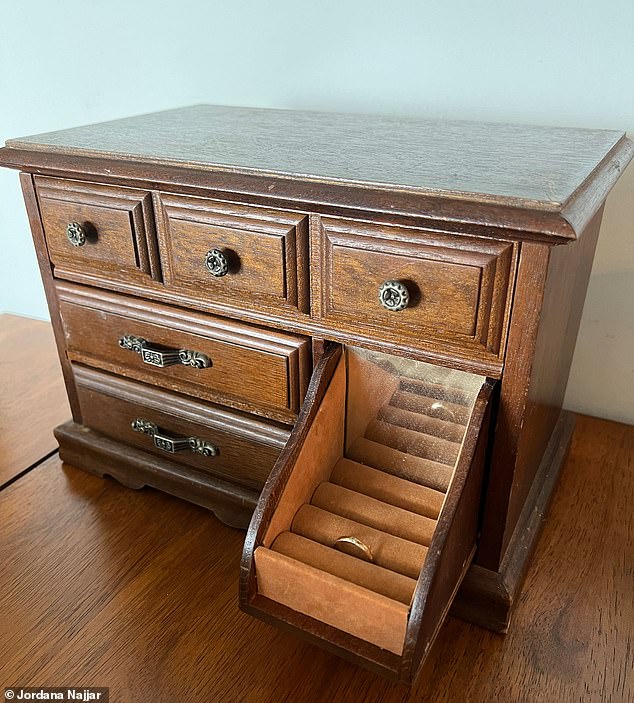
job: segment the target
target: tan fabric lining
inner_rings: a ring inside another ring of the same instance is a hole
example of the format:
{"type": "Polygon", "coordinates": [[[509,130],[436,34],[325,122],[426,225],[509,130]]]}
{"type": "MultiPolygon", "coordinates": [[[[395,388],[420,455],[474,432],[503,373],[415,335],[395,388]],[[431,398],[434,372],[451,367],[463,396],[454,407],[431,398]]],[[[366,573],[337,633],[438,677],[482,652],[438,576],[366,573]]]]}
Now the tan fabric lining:
{"type": "Polygon", "coordinates": [[[381,409],[378,416],[379,419],[391,424],[409,428],[429,435],[433,435],[441,438],[447,440],[460,443],[463,438],[465,430],[464,426],[457,423],[439,419],[394,406],[390,404],[386,404],[381,409]]]}
{"type": "Polygon", "coordinates": [[[327,572],[409,606],[416,584],[416,580],[377,565],[369,563],[291,532],[284,532],[276,538],[271,549],[313,567],[327,572]]]}
{"type": "Polygon", "coordinates": [[[451,468],[443,464],[413,456],[361,437],[349,448],[348,457],[360,463],[379,469],[408,481],[427,486],[444,493],[447,489],[453,472],[451,468]]]}
{"type": "Polygon", "coordinates": [[[408,618],[408,606],[326,572],[314,568],[280,553],[259,546],[254,553],[259,593],[294,610],[349,633],[357,637],[396,654],[402,654],[408,618]]]}
{"type": "Polygon", "coordinates": [[[435,383],[425,380],[402,377],[400,380],[400,388],[405,391],[413,392],[425,397],[432,398],[460,405],[468,406],[472,405],[473,399],[473,389],[469,390],[465,390],[453,387],[445,384],[435,383]]]}
{"type": "Polygon", "coordinates": [[[428,398],[412,392],[402,391],[397,391],[390,401],[390,405],[433,417],[465,425],[469,422],[470,409],[464,406],[443,401],[438,408],[438,400],[433,398],[428,398]]]}
{"type": "Polygon", "coordinates": [[[417,578],[427,552],[427,547],[394,536],[343,517],[338,516],[310,505],[303,505],[297,513],[292,524],[292,532],[331,547],[340,537],[355,536],[368,546],[374,558],[374,563],[412,578],[417,578]]]}
{"type": "Polygon", "coordinates": [[[436,521],[410,511],[400,508],[329,482],[325,482],[319,485],[312,496],[311,504],[333,514],[345,517],[382,531],[407,540],[428,546],[436,526],[436,521]]]}
{"type": "Polygon", "coordinates": [[[440,438],[378,420],[374,420],[367,425],[366,438],[379,444],[393,448],[411,455],[445,464],[452,470],[455,464],[460,446],[458,443],[446,441],[440,438]]]}
{"type": "Polygon", "coordinates": [[[263,542],[266,547],[270,546],[277,535],[289,529],[294,516],[301,505],[308,503],[316,485],[328,479],[332,468],[340,457],[343,450],[344,421],[346,390],[346,378],[345,361],[342,355],[315,418],[295,463],[301,470],[294,470],[287,483],[265,535],[263,542]]]}
{"type": "Polygon", "coordinates": [[[336,464],[331,474],[330,480],[334,483],[383,501],[390,504],[433,519],[437,519],[443,502],[444,496],[442,492],[397,477],[385,472],[358,463],[342,457],[336,464]]]}
{"type": "Polygon", "coordinates": [[[350,445],[360,437],[365,435],[368,424],[376,418],[381,408],[394,393],[399,386],[400,381],[399,377],[375,365],[349,349],[346,349],[347,371],[348,377],[347,381],[346,444],[346,454],[350,445]]]}
{"type": "MultiPolygon", "coordinates": [[[[408,361],[375,353],[362,354],[346,348],[305,440],[261,546],[255,552],[258,592],[293,609],[398,654],[402,653],[409,605],[437,523],[465,433],[471,409],[464,404],[470,397],[468,389],[477,377],[468,378],[464,390],[438,384],[438,377],[453,373],[447,370],[431,375],[435,382],[398,375],[408,361]],[[359,556],[359,542],[348,554],[335,547],[337,540],[348,537],[359,540],[368,552],[359,556]]],[[[422,376],[424,371],[414,368],[414,376],[422,376]]]]}

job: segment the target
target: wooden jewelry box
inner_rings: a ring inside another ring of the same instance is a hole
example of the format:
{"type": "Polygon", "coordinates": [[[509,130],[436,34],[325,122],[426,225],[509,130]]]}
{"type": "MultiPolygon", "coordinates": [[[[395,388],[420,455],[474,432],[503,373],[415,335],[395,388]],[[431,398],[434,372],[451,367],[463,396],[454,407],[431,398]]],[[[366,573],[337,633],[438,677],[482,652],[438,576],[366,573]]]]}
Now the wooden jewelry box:
{"type": "Polygon", "coordinates": [[[412,683],[448,611],[486,627],[504,632],[571,436],[573,419],[561,408],[606,196],[633,155],[632,144],[619,132],[435,121],[206,106],[202,105],[9,141],[0,152],[0,164],[19,171],[74,419],[56,430],[63,460],[136,489],[148,485],[210,508],[226,524],[247,529],[240,578],[240,606],[245,610],[401,682],[412,683]]]}

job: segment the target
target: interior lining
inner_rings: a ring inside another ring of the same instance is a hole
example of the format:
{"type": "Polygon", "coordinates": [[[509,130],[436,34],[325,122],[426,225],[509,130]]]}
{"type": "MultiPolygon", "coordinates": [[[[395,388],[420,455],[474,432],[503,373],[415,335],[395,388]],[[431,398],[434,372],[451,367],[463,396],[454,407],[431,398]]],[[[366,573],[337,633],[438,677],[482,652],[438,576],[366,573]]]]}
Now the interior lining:
{"type": "Polygon", "coordinates": [[[320,569],[316,569],[301,561],[264,547],[258,547],[254,553],[259,592],[264,596],[295,610],[397,654],[402,654],[408,618],[408,605],[386,597],[320,569]]]}
{"type": "Polygon", "coordinates": [[[333,514],[348,518],[395,536],[424,545],[428,547],[436,525],[435,520],[389,504],[385,502],[329,482],[319,484],[312,497],[311,504],[333,514]]]}
{"type": "Polygon", "coordinates": [[[416,585],[416,580],[372,563],[365,562],[347,554],[291,532],[283,532],[276,539],[272,546],[273,550],[292,558],[297,559],[310,566],[329,572],[334,575],[390,598],[409,605],[416,585]]]}
{"type": "Polygon", "coordinates": [[[452,473],[452,469],[446,465],[408,454],[365,438],[360,438],[349,448],[348,457],[358,462],[372,467],[410,482],[425,486],[445,493],[448,488],[452,473]]]}
{"type": "Polygon", "coordinates": [[[387,473],[342,457],[334,467],[330,477],[330,481],[346,488],[386,502],[392,505],[437,520],[444,497],[442,492],[426,486],[417,484],[387,473]]]}
{"type": "Polygon", "coordinates": [[[440,438],[415,430],[387,423],[380,420],[373,420],[369,425],[366,434],[367,438],[377,443],[423,458],[445,464],[452,468],[455,464],[459,450],[460,444],[440,438]]]}
{"type": "Polygon", "coordinates": [[[456,467],[475,400],[484,378],[386,354],[347,347],[302,447],[264,539],[264,546],[255,550],[258,592],[302,613],[396,653],[402,653],[408,610],[456,467]]]}
{"type": "Polygon", "coordinates": [[[421,566],[427,553],[427,547],[392,535],[352,520],[334,514],[311,505],[303,505],[296,514],[292,524],[292,531],[319,543],[331,546],[342,536],[355,536],[368,546],[373,556],[374,563],[415,579],[419,576],[421,566]]]}
{"type": "Polygon", "coordinates": [[[308,503],[316,485],[328,480],[331,469],[341,455],[343,449],[346,388],[345,362],[342,355],[311,427],[294,464],[301,467],[301,471],[293,471],[288,481],[268,528],[263,541],[264,545],[268,547],[280,532],[289,529],[294,516],[301,504],[308,503]]]}

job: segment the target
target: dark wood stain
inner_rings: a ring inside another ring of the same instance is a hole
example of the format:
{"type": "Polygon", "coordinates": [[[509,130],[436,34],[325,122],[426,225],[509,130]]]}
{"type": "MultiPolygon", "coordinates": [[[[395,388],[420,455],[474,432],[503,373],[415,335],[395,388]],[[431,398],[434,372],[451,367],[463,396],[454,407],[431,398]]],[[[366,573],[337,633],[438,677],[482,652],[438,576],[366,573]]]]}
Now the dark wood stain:
{"type": "Polygon", "coordinates": [[[511,318],[506,366],[502,383],[501,396],[491,468],[491,478],[478,563],[497,571],[506,550],[543,455],[561,411],[602,215],[601,208],[580,240],[564,247],[550,248],[542,244],[528,243],[523,245],[516,289],[516,301],[511,318]]]}
{"type": "Polygon", "coordinates": [[[207,406],[192,399],[183,398],[94,370],[78,366],[74,368],[84,426],[129,446],[133,446],[161,458],[165,456],[165,451],[154,446],[152,436],[132,430],[131,423],[138,418],[155,423],[161,431],[171,436],[198,438],[213,445],[219,452],[214,456],[205,456],[186,449],[165,457],[202,472],[212,474],[254,490],[261,489],[288,437],[288,430],[271,426],[254,418],[207,406]]]}
{"type": "Polygon", "coordinates": [[[11,141],[0,152],[0,165],[37,172],[161,189],[161,184],[224,193],[230,198],[265,198],[272,206],[283,204],[315,210],[327,204],[335,208],[357,208],[391,216],[408,215],[488,227],[494,225],[552,240],[574,239],[590,220],[634,154],[631,142],[618,132],[461,122],[448,122],[236,108],[201,105],[11,141]]]}
{"type": "Polygon", "coordinates": [[[310,365],[310,350],[307,338],[253,327],[239,323],[148,303],[140,307],[127,298],[59,282],[56,287],[67,344],[69,359],[137,380],[265,416],[280,422],[292,423],[296,417],[306,390],[310,365]],[[186,349],[205,354],[212,364],[204,370],[180,363],[162,368],[145,363],[139,354],[121,347],[119,342],[126,334],[147,340],[148,344],[173,349],[186,349]]]}
{"type": "Polygon", "coordinates": [[[486,196],[497,202],[523,201],[546,208],[563,204],[586,179],[601,160],[624,136],[622,132],[609,131],[372,116],[199,105],[7,141],[7,146],[71,155],[108,156],[124,159],[186,165],[210,170],[222,168],[237,172],[283,175],[297,179],[356,182],[455,194],[486,196]]]}

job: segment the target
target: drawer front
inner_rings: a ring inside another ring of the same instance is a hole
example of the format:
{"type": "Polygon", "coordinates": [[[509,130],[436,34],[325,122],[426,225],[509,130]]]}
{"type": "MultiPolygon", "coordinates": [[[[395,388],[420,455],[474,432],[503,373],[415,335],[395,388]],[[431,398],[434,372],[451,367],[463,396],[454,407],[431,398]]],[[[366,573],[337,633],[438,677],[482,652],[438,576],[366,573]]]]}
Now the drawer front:
{"type": "Polygon", "coordinates": [[[250,488],[260,490],[288,437],[288,431],[254,418],[213,407],[160,390],[84,367],[74,365],[83,425],[113,439],[185,465],[195,470],[225,478],[250,488]]]}
{"type": "Polygon", "coordinates": [[[203,300],[234,306],[276,311],[308,312],[307,233],[307,219],[305,215],[205,199],[162,194],[162,217],[159,223],[159,241],[166,286],[203,300]]]}
{"type": "Polygon", "coordinates": [[[310,362],[310,347],[307,339],[200,314],[139,301],[110,293],[98,292],[69,284],[58,284],[57,288],[69,359],[74,361],[168,389],[266,416],[286,423],[294,421],[306,389],[310,362]]]}
{"type": "Polygon", "coordinates": [[[340,219],[322,218],[314,229],[311,256],[319,265],[314,266],[313,315],[347,331],[370,334],[376,338],[424,347],[437,347],[438,342],[491,357],[502,356],[516,248],[512,243],[476,239],[414,229],[367,224],[340,219]]]}
{"type": "Polygon", "coordinates": [[[73,278],[73,274],[88,274],[104,281],[113,280],[147,282],[152,279],[160,280],[160,268],[156,244],[150,194],[145,191],[112,186],[103,186],[38,176],[35,180],[46,241],[55,276],[59,278],[73,278]]]}

